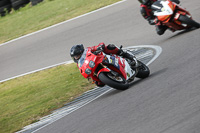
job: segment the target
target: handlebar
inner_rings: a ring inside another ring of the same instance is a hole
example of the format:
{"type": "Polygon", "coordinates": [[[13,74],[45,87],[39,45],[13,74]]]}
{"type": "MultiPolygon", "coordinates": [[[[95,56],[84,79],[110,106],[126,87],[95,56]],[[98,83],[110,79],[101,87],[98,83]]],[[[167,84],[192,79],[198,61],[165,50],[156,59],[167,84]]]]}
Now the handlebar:
{"type": "Polygon", "coordinates": [[[98,54],[104,51],[102,50],[104,49],[99,49],[101,50],[94,51],[93,54],[97,55],[98,54]]]}

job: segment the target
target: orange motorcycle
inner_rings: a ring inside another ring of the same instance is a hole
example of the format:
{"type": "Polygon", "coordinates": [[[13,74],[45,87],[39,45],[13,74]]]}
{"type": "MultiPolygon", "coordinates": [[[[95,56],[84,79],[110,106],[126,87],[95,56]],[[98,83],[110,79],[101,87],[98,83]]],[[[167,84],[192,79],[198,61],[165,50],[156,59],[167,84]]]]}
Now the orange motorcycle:
{"type": "Polygon", "coordinates": [[[157,1],[152,4],[151,7],[153,13],[157,18],[158,22],[162,24],[167,26],[168,27],[173,31],[186,29],[195,27],[196,28],[200,28],[200,24],[199,23],[194,21],[192,18],[191,14],[187,11],[175,3],[170,1],[171,0],[160,0],[162,1],[157,1]]]}

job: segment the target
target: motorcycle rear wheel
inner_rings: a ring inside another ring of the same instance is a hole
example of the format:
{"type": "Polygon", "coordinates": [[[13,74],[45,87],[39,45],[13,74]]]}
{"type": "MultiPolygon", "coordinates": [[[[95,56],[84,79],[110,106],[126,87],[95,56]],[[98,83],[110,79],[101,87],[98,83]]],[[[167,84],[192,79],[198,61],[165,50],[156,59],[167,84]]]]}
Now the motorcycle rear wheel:
{"type": "Polygon", "coordinates": [[[101,72],[98,77],[103,83],[118,90],[125,90],[129,88],[129,85],[126,81],[124,77],[120,75],[116,76],[114,75],[110,72],[101,72]]]}
{"type": "Polygon", "coordinates": [[[177,19],[180,21],[192,27],[199,28],[200,28],[200,24],[199,23],[184,15],[179,15],[181,16],[177,19]]]}
{"type": "Polygon", "coordinates": [[[143,79],[148,77],[150,75],[150,71],[148,67],[143,63],[140,61],[138,61],[139,65],[138,69],[139,69],[137,74],[136,77],[139,78],[143,79]]]}

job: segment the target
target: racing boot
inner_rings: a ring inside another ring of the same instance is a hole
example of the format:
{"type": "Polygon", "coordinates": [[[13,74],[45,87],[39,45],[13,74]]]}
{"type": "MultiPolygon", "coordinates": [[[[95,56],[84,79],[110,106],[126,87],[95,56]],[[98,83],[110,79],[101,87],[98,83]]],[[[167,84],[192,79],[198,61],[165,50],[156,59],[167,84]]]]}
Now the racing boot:
{"type": "Polygon", "coordinates": [[[126,58],[130,60],[129,63],[130,64],[132,69],[134,69],[136,64],[135,61],[135,56],[131,53],[130,53],[127,51],[123,51],[122,48],[123,47],[121,44],[120,48],[117,47],[113,44],[109,44],[107,47],[107,49],[114,51],[112,52],[116,51],[116,54],[123,57],[124,58],[126,58]]]}
{"type": "Polygon", "coordinates": [[[119,49],[118,55],[123,56],[121,57],[126,58],[130,60],[129,64],[131,65],[131,68],[135,68],[136,63],[135,62],[135,56],[127,51],[123,51],[122,49],[119,49]]]}
{"type": "Polygon", "coordinates": [[[161,25],[156,25],[155,28],[156,26],[156,31],[158,35],[163,35],[168,28],[167,26],[161,25]]]}

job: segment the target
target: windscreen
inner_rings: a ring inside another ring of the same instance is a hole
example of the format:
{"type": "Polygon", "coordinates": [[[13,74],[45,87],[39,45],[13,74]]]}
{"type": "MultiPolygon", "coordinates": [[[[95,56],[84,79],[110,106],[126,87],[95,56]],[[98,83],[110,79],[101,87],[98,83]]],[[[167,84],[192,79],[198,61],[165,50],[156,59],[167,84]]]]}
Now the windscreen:
{"type": "Polygon", "coordinates": [[[86,56],[86,52],[87,54],[88,49],[85,49],[83,53],[78,62],[78,66],[79,68],[82,67],[82,66],[84,63],[86,56]]]}

